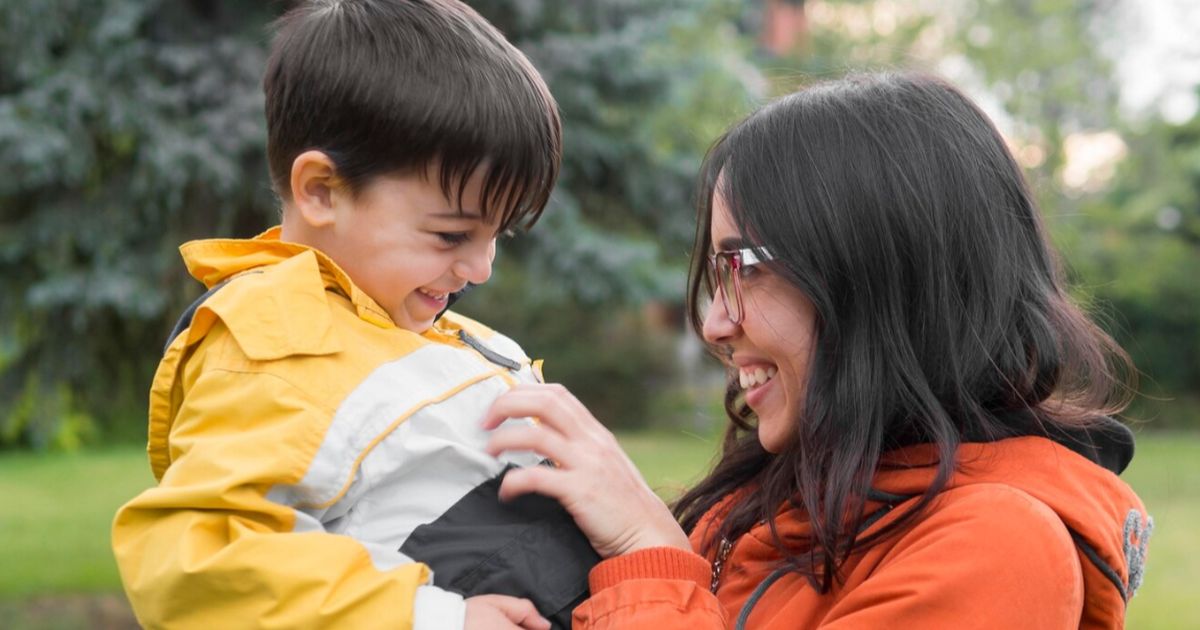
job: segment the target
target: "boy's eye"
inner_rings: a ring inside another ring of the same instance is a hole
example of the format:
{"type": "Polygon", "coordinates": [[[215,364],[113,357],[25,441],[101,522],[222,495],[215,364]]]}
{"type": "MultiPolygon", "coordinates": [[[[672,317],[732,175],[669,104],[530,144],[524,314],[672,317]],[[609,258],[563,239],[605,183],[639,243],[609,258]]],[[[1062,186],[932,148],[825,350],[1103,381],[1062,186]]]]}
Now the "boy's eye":
{"type": "Polygon", "coordinates": [[[448,245],[459,245],[467,242],[470,238],[469,233],[463,232],[437,232],[436,234],[438,238],[448,245]]]}

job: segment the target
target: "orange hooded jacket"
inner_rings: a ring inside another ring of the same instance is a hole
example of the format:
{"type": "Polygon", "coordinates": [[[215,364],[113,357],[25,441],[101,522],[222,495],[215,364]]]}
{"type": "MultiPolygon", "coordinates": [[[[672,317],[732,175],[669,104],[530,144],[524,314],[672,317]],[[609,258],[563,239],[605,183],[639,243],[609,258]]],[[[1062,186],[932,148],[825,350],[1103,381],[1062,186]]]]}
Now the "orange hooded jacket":
{"type": "MultiPolygon", "coordinates": [[[[760,524],[732,544],[715,594],[711,592],[712,564],[700,555],[672,548],[647,549],[604,561],[590,575],[592,597],[574,611],[574,629],[652,630],[730,628],[772,629],[945,628],[1123,628],[1126,601],[1138,587],[1152,524],[1138,496],[1111,471],[1048,438],[1020,437],[989,443],[968,443],[959,447],[956,472],[922,519],[882,543],[851,556],[842,569],[843,579],[827,594],[819,594],[802,576],[780,569],[780,558],[766,524],[760,524]]],[[[890,495],[918,496],[934,476],[936,453],[929,444],[891,452],[884,459],[902,468],[881,467],[874,488],[890,495]]],[[[811,527],[795,508],[783,508],[776,519],[784,542],[802,541],[811,527]]],[[[697,550],[717,520],[720,503],[693,529],[692,544],[697,550]]],[[[869,534],[895,518],[903,509],[894,509],[863,532],[869,534]]],[[[1123,469],[1128,457],[1113,468],[1123,469]]],[[[873,503],[868,512],[885,504],[873,503]]]]}

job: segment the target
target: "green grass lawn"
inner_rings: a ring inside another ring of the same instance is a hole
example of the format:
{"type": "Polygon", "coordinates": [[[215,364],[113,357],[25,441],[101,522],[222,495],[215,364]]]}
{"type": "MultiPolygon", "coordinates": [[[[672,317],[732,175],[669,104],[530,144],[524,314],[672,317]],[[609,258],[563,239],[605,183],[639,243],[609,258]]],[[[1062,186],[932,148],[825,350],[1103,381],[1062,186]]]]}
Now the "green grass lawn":
{"type": "Polygon", "coordinates": [[[0,599],[10,599],[51,592],[107,592],[121,589],[109,546],[109,531],[116,508],[154,482],[143,449],[129,448],[111,451],[37,456],[28,454],[0,455],[0,491],[7,508],[0,516],[0,567],[0,599]]]}
{"type": "MultiPolygon", "coordinates": [[[[0,516],[0,618],[17,619],[16,627],[79,627],[75,621],[54,619],[55,608],[77,620],[96,619],[97,605],[79,603],[79,598],[45,600],[46,596],[120,593],[120,583],[109,549],[109,528],[114,512],[120,504],[153,482],[142,449],[127,448],[69,455],[0,454],[0,496],[5,497],[6,509],[0,516]]],[[[1200,598],[1195,597],[1195,586],[1200,580],[1200,536],[1195,536],[1200,520],[1200,434],[1144,434],[1139,438],[1137,459],[1123,477],[1139,492],[1156,520],[1145,582],[1129,609],[1128,627],[1139,629],[1200,627],[1200,598]]],[[[703,473],[717,448],[717,439],[681,432],[621,435],[621,441],[657,492],[671,497],[703,473]]],[[[113,607],[115,597],[102,599],[100,609],[113,607]]]]}
{"type": "Polygon", "coordinates": [[[1200,628],[1200,599],[1197,595],[1200,582],[1200,485],[1200,434],[1143,435],[1139,437],[1136,457],[1123,477],[1138,493],[1154,520],[1155,529],[1150,541],[1145,578],[1142,587],[1129,605],[1127,626],[1132,629],[1200,628]]]}

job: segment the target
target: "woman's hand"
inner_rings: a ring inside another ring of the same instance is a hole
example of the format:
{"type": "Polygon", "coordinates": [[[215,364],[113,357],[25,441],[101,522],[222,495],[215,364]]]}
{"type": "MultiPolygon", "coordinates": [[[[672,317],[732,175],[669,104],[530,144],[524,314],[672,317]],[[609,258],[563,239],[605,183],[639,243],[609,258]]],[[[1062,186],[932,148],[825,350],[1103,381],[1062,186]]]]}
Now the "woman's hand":
{"type": "Polygon", "coordinates": [[[466,609],[464,630],[550,630],[551,626],[550,622],[541,616],[530,600],[501,595],[481,595],[465,599],[466,609]]]}
{"type": "Polygon", "coordinates": [[[607,558],[648,547],[671,546],[691,550],[688,539],[666,506],[649,487],[612,435],[573,395],[560,385],[521,384],[497,398],[485,417],[483,429],[492,430],[509,418],[533,416],[540,421],[534,426],[506,427],[495,432],[486,449],[494,455],[511,450],[534,451],[554,462],[556,467],[534,466],[512,470],[505,477],[500,488],[500,498],[506,500],[528,493],[537,493],[557,499],[571,515],[599,555],[607,558]]]}

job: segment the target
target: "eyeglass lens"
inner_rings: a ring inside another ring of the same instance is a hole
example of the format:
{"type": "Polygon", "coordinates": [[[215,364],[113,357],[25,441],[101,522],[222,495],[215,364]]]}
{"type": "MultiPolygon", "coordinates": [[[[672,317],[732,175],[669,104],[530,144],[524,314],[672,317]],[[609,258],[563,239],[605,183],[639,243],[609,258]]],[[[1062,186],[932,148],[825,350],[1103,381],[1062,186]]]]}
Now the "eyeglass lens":
{"type": "Polygon", "coordinates": [[[741,318],[741,307],[735,275],[735,265],[731,256],[720,256],[716,257],[717,277],[720,283],[723,302],[729,317],[734,322],[739,322],[741,318]]]}

